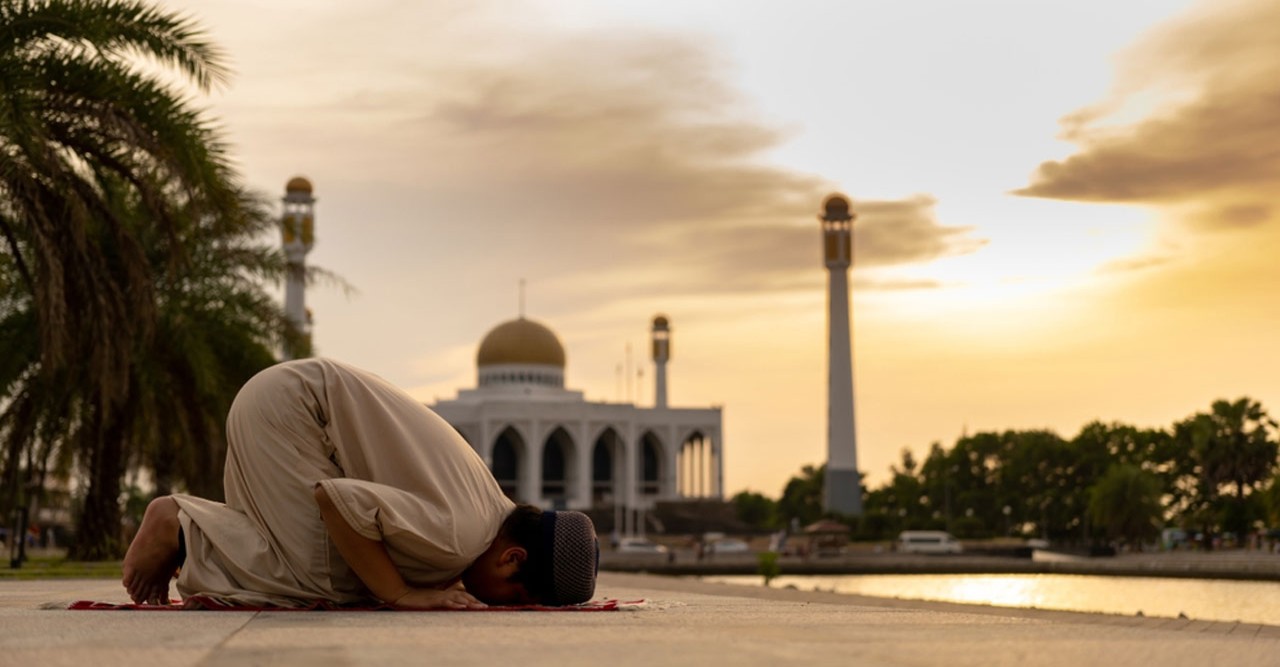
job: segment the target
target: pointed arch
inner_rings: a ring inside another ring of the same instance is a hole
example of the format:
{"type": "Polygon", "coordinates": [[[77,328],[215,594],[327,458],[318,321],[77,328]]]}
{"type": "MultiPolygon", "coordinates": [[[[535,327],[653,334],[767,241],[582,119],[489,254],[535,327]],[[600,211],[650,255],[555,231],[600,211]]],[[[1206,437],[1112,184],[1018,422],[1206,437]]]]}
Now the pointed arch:
{"type": "Polygon", "coordinates": [[[664,475],[665,459],[665,448],[661,439],[652,431],[646,431],[641,438],[639,452],[640,496],[657,496],[661,490],[661,481],[664,475]]]}
{"type": "Polygon", "coordinates": [[[591,483],[591,501],[594,506],[607,502],[617,502],[621,495],[618,486],[621,476],[619,469],[623,452],[622,439],[613,427],[607,427],[596,439],[592,448],[591,483]]]}
{"type": "Polygon", "coordinates": [[[519,489],[520,471],[527,455],[527,447],[523,438],[513,426],[508,426],[499,433],[493,444],[490,469],[504,494],[513,500],[519,500],[519,489]]]}
{"type": "Polygon", "coordinates": [[[564,427],[558,425],[545,440],[542,450],[542,463],[541,496],[559,509],[567,506],[571,488],[575,479],[576,461],[576,447],[571,437],[564,427]]]}

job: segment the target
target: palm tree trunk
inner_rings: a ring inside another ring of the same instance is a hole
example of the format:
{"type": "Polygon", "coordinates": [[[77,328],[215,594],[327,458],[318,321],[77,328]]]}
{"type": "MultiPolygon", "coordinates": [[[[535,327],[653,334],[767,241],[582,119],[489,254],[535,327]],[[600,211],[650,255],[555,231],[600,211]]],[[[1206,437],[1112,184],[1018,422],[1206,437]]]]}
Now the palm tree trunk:
{"type": "Polygon", "coordinates": [[[123,446],[125,427],[124,410],[112,410],[106,406],[95,407],[87,437],[97,439],[97,446],[91,448],[90,481],[79,523],[75,542],[69,555],[72,560],[96,561],[120,558],[123,552],[119,498],[124,469],[123,446]]]}

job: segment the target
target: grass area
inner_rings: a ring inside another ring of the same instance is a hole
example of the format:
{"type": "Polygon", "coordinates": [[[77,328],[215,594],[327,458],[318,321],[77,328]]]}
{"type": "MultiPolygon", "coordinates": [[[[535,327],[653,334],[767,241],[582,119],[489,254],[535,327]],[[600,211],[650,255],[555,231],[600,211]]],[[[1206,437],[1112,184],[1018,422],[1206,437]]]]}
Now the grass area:
{"type": "Polygon", "coordinates": [[[32,555],[18,568],[8,567],[7,557],[0,565],[0,581],[13,580],[88,578],[119,579],[121,575],[121,561],[86,562],[70,561],[59,555],[32,555]]]}

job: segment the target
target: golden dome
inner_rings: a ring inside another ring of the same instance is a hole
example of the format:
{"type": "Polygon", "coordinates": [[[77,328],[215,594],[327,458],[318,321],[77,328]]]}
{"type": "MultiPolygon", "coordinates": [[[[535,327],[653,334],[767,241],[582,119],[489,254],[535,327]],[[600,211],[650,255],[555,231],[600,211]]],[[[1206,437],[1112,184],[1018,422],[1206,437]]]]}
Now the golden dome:
{"type": "Polygon", "coordinates": [[[564,368],[566,361],[565,351],[556,334],[549,328],[539,323],[521,317],[501,324],[490,331],[481,342],[477,355],[477,365],[481,367],[502,364],[525,364],[550,365],[564,368]]]}
{"type": "Polygon", "coordinates": [[[286,185],[286,193],[295,192],[299,192],[309,194],[313,193],[313,187],[310,181],[304,177],[300,176],[295,176],[288,181],[286,185]]]}

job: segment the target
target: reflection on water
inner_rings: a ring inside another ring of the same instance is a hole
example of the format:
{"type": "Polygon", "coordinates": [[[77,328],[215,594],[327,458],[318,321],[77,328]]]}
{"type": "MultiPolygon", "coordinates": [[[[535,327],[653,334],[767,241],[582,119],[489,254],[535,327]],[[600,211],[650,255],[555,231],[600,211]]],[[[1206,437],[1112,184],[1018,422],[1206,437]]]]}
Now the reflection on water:
{"type": "MultiPolygon", "coordinates": [[[[774,580],[773,588],[791,586],[803,590],[819,590],[882,597],[1133,615],[1140,611],[1147,616],[1177,617],[1181,613],[1194,620],[1236,621],[1280,625],[1280,583],[1186,579],[1087,576],[1080,575],[884,575],[782,576],[774,580]]],[[[704,578],[709,581],[742,584],[761,585],[760,576],[722,576],[704,578]]]]}

